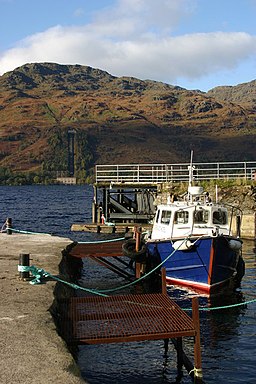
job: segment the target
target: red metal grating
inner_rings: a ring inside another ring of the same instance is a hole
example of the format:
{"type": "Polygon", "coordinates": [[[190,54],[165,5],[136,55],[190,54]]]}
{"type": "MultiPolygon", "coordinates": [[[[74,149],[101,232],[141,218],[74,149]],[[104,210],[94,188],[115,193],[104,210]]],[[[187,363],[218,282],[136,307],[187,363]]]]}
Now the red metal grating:
{"type": "Polygon", "coordinates": [[[98,256],[104,257],[123,256],[122,247],[123,242],[121,241],[117,241],[119,242],[103,243],[102,244],[98,243],[76,244],[69,252],[70,255],[76,257],[80,258],[85,257],[100,257],[98,256]]]}
{"type": "Polygon", "coordinates": [[[72,298],[69,307],[69,325],[67,331],[69,341],[81,344],[90,344],[135,341],[183,337],[184,336],[195,336],[196,332],[192,319],[174,302],[167,295],[161,294],[144,294],[140,295],[128,295],[104,297],[92,297],[72,298]]]}

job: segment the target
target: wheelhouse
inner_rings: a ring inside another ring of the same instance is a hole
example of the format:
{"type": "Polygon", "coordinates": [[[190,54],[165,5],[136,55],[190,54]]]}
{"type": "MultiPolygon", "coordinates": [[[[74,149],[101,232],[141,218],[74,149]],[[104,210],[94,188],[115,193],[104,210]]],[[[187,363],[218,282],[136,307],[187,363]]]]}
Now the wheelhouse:
{"type": "Polygon", "coordinates": [[[228,212],[226,208],[218,205],[210,204],[201,205],[199,202],[198,205],[193,204],[193,205],[178,202],[168,205],[160,205],[157,210],[154,222],[151,239],[177,238],[182,236],[197,235],[210,235],[223,234],[228,235],[230,231],[228,220],[228,212]]]}

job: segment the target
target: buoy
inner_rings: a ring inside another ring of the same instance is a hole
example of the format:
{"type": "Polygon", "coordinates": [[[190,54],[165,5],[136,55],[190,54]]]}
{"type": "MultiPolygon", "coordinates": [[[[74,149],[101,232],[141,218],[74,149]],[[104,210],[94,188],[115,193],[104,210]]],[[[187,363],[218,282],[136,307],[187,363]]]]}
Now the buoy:
{"type": "Polygon", "coordinates": [[[195,243],[193,243],[189,240],[178,240],[173,243],[173,248],[176,250],[188,250],[192,248],[194,244],[195,243]]]}
{"type": "Polygon", "coordinates": [[[233,251],[237,251],[241,249],[242,245],[242,241],[238,239],[236,240],[237,239],[232,239],[230,240],[229,241],[229,245],[230,249],[235,250],[233,251]]]}

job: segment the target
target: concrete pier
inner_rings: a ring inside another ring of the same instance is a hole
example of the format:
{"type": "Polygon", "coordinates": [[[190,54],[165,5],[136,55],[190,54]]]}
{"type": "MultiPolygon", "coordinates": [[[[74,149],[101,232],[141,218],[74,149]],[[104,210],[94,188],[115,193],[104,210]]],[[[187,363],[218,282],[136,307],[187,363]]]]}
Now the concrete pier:
{"type": "Polygon", "coordinates": [[[1,329],[0,336],[0,382],[4,384],[38,384],[57,383],[80,384],[86,382],[81,378],[79,370],[72,356],[69,352],[64,341],[58,336],[55,325],[49,310],[53,302],[53,292],[56,282],[48,281],[44,284],[32,285],[27,281],[22,281],[19,277],[18,266],[20,253],[30,254],[30,265],[34,265],[54,275],[59,273],[58,266],[62,257],[61,251],[67,247],[72,241],[68,239],[45,235],[5,234],[0,232],[0,293],[1,297],[0,316],[0,325],[1,329]]]}

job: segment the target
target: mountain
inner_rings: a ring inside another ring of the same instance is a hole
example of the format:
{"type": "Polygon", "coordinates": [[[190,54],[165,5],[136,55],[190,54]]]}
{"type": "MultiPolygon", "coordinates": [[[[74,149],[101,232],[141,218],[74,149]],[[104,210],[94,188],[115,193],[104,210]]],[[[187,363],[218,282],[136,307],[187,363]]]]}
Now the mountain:
{"type": "Polygon", "coordinates": [[[61,65],[53,63],[36,63],[24,65],[0,77],[0,167],[20,171],[67,171],[68,157],[68,130],[75,130],[75,169],[79,175],[85,176],[95,164],[158,163],[189,162],[190,150],[194,149],[194,158],[195,162],[238,161],[255,161],[255,151],[256,81],[234,87],[217,87],[206,93],[196,90],[192,91],[159,82],[128,77],[116,77],[104,71],[86,66],[74,65],[61,65]]]}
{"type": "Polygon", "coordinates": [[[255,114],[256,108],[256,80],[247,83],[240,84],[236,86],[219,86],[214,88],[207,93],[210,97],[213,97],[221,102],[226,101],[242,105],[255,114]]]}

